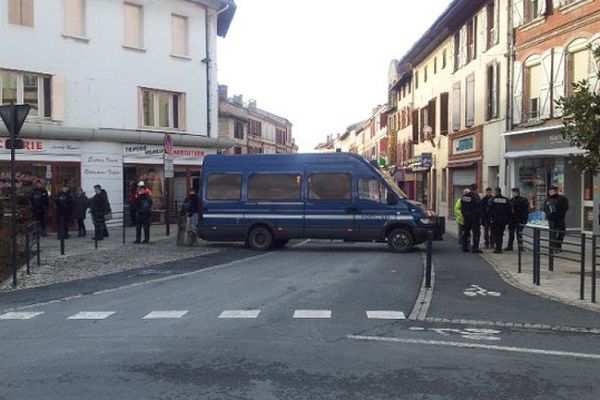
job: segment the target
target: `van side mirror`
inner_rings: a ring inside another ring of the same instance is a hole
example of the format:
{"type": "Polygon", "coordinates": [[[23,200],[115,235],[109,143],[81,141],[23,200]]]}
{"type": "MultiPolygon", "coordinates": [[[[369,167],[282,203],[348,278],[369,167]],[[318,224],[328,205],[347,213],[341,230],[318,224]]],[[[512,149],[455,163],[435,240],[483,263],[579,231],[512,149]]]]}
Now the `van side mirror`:
{"type": "Polygon", "coordinates": [[[398,203],[398,197],[393,193],[392,192],[388,192],[387,195],[387,205],[392,205],[390,206],[397,205],[398,203]]]}

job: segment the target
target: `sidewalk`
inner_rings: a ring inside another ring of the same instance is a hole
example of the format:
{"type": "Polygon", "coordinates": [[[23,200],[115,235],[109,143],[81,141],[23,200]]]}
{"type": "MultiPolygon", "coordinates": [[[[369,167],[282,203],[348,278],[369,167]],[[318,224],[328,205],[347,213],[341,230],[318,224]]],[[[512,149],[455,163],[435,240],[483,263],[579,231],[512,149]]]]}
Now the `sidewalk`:
{"type": "MultiPolygon", "coordinates": [[[[600,303],[591,303],[591,260],[588,253],[588,259],[586,263],[585,290],[585,300],[579,300],[580,292],[580,264],[559,259],[554,259],[554,271],[548,271],[548,256],[541,256],[541,269],[540,286],[533,284],[533,259],[531,251],[522,253],[522,273],[518,274],[518,251],[495,254],[491,250],[481,249],[485,252],[481,256],[488,261],[506,282],[524,291],[549,299],[594,311],[600,311],[600,303]]],[[[450,240],[455,241],[457,236],[457,225],[455,221],[447,220],[447,231],[451,236],[450,240]]],[[[505,244],[508,233],[505,232],[505,244]]],[[[597,297],[600,301],[600,291],[597,297]]],[[[457,243],[457,252],[459,248],[457,243]]]]}
{"type": "MultiPolygon", "coordinates": [[[[203,246],[201,242],[191,247],[176,246],[177,225],[170,225],[170,236],[166,236],[165,225],[152,225],[151,230],[151,239],[149,244],[133,244],[135,237],[135,227],[126,228],[126,240],[123,246],[122,228],[109,229],[109,237],[98,242],[98,249],[95,249],[95,244],[90,235],[86,237],[77,237],[76,232],[71,232],[71,237],[65,241],[65,255],[60,255],[60,242],[54,234],[41,238],[40,246],[41,250],[41,265],[37,266],[35,256],[31,260],[31,275],[26,275],[26,267],[21,268],[18,273],[18,285],[16,289],[32,288],[46,285],[99,276],[117,272],[200,256],[217,251],[203,246]]],[[[12,276],[0,284],[0,291],[16,290],[12,285],[12,276]]]]}

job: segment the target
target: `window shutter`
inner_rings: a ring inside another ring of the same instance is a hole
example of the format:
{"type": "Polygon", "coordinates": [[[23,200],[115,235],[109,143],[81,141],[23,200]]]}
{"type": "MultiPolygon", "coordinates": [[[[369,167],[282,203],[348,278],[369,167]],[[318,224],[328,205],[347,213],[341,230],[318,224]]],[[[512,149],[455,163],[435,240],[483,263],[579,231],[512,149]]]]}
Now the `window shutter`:
{"type": "Polygon", "coordinates": [[[494,0],[493,4],[494,4],[493,14],[494,24],[494,28],[492,32],[492,35],[493,45],[495,45],[499,43],[500,21],[499,7],[498,0],[494,0]]]}
{"type": "Polygon", "coordinates": [[[453,131],[459,131],[461,126],[461,91],[460,82],[458,82],[453,85],[452,102],[452,127],[453,131]]]}
{"type": "Polygon", "coordinates": [[[560,108],[556,105],[556,101],[561,97],[565,96],[565,53],[564,49],[560,48],[556,48],[552,50],[553,56],[553,69],[552,92],[552,114],[555,118],[561,116],[561,112],[560,108]]]}
{"type": "Polygon", "coordinates": [[[64,121],[64,116],[65,90],[65,82],[64,77],[58,76],[52,76],[52,120],[57,121],[64,121]]]}
{"type": "Polygon", "coordinates": [[[419,111],[417,110],[413,110],[412,115],[412,122],[413,140],[414,142],[418,142],[419,138],[419,111]]]}
{"type": "Polygon", "coordinates": [[[428,124],[431,128],[432,129],[431,136],[435,138],[436,132],[436,99],[433,99],[429,101],[428,106],[428,124]]]}
{"type": "Polygon", "coordinates": [[[540,106],[540,119],[550,118],[551,102],[551,90],[550,90],[552,83],[552,50],[548,50],[542,55],[541,60],[541,66],[542,72],[540,77],[537,78],[542,81],[539,81],[540,89],[540,106]]]}
{"type": "Polygon", "coordinates": [[[500,95],[499,97],[500,79],[500,64],[496,63],[493,67],[493,79],[494,79],[492,87],[493,88],[492,95],[492,118],[499,118],[499,103],[500,95]]]}
{"type": "Polygon", "coordinates": [[[524,5],[523,0],[513,0],[513,27],[518,27],[522,25],[524,20],[524,5]]]}
{"type": "Polygon", "coordinates": [[[188,45],[188,21],[186,17],[173,14],[172,17],[172,54],[186,56],[189,54],[188,45]]]}
{"type": "Polygon", "coordinates": [[[466,78],[466,102],[465,123],[467,127],[474,126],[474,104],[475,106],[474,97],[474,92],[475,94],[474,85],[474,75],[472,74],[466,78]]]}
{"type": "Polygon", "coordinates": [[[64,10],[64,34],[81,37],[85,36],[84,22],[85,14],[85,0],[64,0],[63,4],[64,10]]]}
{"type": "Polygon", "coordinates": [[[547,10],[546,0],[538,0],[538,15],[541,16],[545,15],[547,10]]]}
{"type": "Polygon", "coordinates": [[[598,87],[599,79],[598,81],[599,68],[598,61],[595,57],[593,53],[593,49],[600,45],[600,39],[596,39],[590,43],[590,47],[588,61],[589,59],[588,70],[589,75],[588,78],[589,88],[591,92],[595,93],[599,93],[598,87]]]}
{"type": "Polygon", "coordinates": [[[441,93],[440,96],[440,135],[448,135],[448,126],[449,122],[448,115],[448,105],[449,97],[448,93],[441,93]]]}
{"type": "Polygon", "coordinates": [[[8,22],[11,24],[21,25],[21,4],[20,0],[8,0],[8,22]]]}
{"type": "Polygon", "coordinates": [[[142,7],[137,5],[125,3],[123,4],[124,20],[124,45],[129,47],[138,48],[143,48],[142,19],[142,7]]]}
{"type": "Polygon", "coordinates": [[[459,56],[459,67],[461,67],[465,65],[467,61],[467,30],[466,26],[463,26],[460,31],[459,56]]]}
{"type": "Polygon", "coordinates": [[[34,27],[34,9],[33,0],[21,0],[21,23],[23,26],[34,27]]]}
{"type": "Polygon", "coordinates": [[[489,6],[485,6],[483,10],[483,17],[481,20],[481,36],[482,48],[482,52],[486,51],[488,48],[488,35],[487,31],[488,27],[488,23],[487,19],[488,19],[489,6]]]}
{"type": "MultiPolygon", "coordinates": [[[[183,93],[179,95],[179,130],[183,131],[187,131],[187,123],[186,102],[186,95],[183,93]]],[[[242,129],[243,131],[243,126],[242,129]]]]}
{"type": "Polygon", "coordinates": [[[513,124],[520,124],[522,120],[523,102],[523,64],[519,61],[515,61],[513,67],[513,98],[512,104],[513,124]]]}
{"type": "Polygon", "coordinates": [[[553,9],[556,10],[564,5],[565,0],[554,0],[552,1],[553,7],[553,9]]]}

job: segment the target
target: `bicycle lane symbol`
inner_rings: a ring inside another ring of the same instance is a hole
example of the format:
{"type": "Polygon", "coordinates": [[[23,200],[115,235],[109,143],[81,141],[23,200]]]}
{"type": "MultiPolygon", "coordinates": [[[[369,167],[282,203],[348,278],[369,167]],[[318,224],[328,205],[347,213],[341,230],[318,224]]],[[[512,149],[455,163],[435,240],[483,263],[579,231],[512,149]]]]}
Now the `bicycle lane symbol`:
{"type": "Polygon", "coordinates": [[[486,289],[478,285],[472,285],[468,288],[464,289],[463,294],[470,297],[475,297],[479,295],[484,297],[486,296],[497,297],[502,296],[500,292],[493,291],[489,291],[486,289]]]}
{"type": "Polygon", "coordinates": [[[446,336],[459,335],[463,338],[472,340],[489,341],[499,341],[502,339],[496,335],[501,333],[501,331],[491,329],[479,328],[467,328],[463,329],[445,328],[429,328],[414,326],[408,329],[412,331],[432,332],[436,333],[442,336],[446,336]]]}

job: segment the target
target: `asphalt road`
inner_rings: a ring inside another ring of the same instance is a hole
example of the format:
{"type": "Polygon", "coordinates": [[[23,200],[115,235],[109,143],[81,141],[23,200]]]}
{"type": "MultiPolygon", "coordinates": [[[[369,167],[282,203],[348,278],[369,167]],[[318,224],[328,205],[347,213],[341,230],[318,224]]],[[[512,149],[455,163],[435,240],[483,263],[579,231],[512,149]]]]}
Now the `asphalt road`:
{"type": "MultiPolygon", "coordinates": [[[[60,302],[59,289],[39,289],[46,304],[30,305],[37,293],[0,297],[0,399],[523,399],[600,399],[600,335],[541,329],[525,329],[474,324],[439,323],[399,319],[411,313],[420,290],[423,271],[422,252],[416,251],[407,255],[393,255],[382,245],[314,242],[266,254],[246,253],[234,246],[224,251],[230,255],[220,263],[197,259],[198,267],[175,273],[127,280],[127,286],[101,284],[95,279],[81,284],[88,294],[77,296],[77,284],[68,290],[69,298],[60,302]]],[[[503,283],[481,257],[459,253],[452,243],[436,243],[434,256],[436,281],[428,317],[485,321],[524,322],[592,327],[598,325],[598,315],[527,295],[503,283]],[[463,294],[474,284],[487,291],[487,296],[463,294]]],[[[171,262],[159,268],[178,270],[171,262]]]]}

